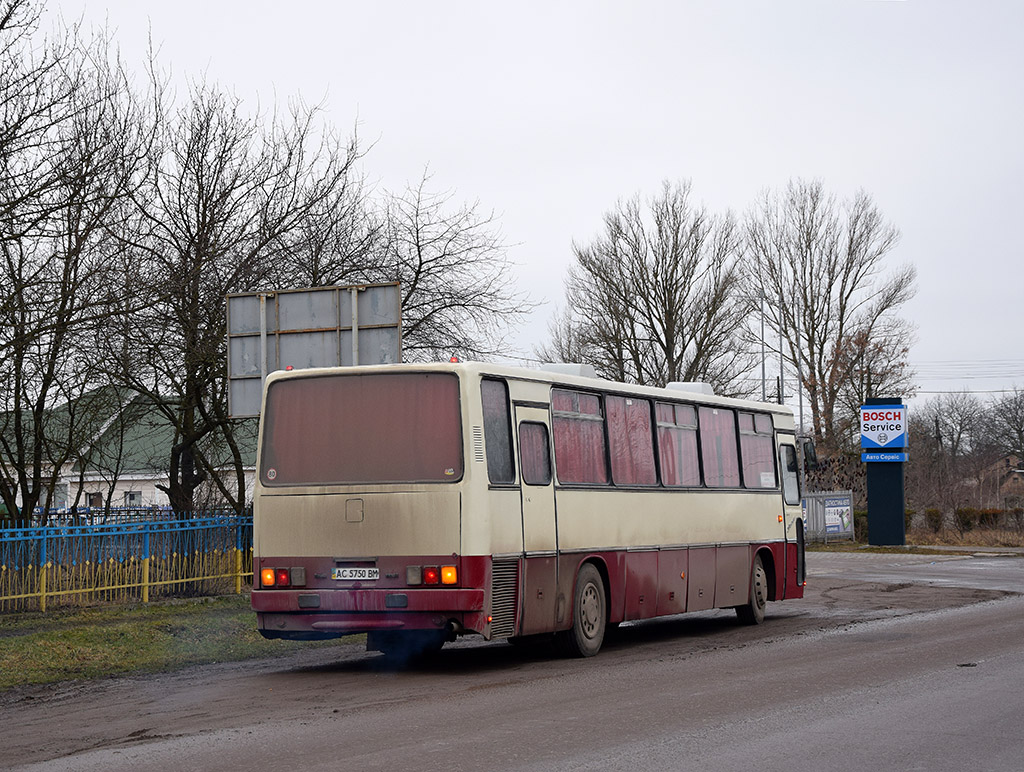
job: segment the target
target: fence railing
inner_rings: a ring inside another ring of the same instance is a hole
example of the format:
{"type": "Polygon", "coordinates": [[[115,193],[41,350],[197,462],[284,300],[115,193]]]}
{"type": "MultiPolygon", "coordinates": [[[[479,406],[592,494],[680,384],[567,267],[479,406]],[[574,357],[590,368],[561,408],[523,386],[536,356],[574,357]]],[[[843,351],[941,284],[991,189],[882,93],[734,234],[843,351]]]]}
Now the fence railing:
{"type": "MultiPolygon", "coordinates": [[[[235,511],[227,506],[187,512],[183,516],[168,506],[141,507],[137,506],[113,507],[91,507],[81,506],[74,509],[59,509],[51,508],[45,512],[41,507],[37,507],[28,519],[21,522],[17,527],[33,528],[50,527],[65,527],[81,525],[104,525],[143,522],[152,522],[234,515],[235,511]]],[[[0,519],[0,529],[14,525],[12,519],[0,519]]],[[[251,509],[247,512],[251,515],[251,509]]]]}
{"type": "Polygon", "coordinates": [[[239,593],[252,578],[252,516],[219,515],[215,516],[161,521],[10,529],[0,530],[0,611],[33,610],[46,611],[50,605],[105,600],[139,600],[144,603],[161,596],[239,593]]]}

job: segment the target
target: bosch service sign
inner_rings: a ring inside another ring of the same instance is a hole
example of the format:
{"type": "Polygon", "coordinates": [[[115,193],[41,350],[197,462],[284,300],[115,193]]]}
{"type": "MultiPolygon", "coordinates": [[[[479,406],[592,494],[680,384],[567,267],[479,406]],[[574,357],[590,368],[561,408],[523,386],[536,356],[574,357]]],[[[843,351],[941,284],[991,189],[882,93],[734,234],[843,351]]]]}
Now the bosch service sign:
{"type": "Polygon", "coordinates": [[[862,449],[872,451],[900,450],[907,447],[907,409],[905,405],[865,405],[860,408],[861,442],[862,449]]]}

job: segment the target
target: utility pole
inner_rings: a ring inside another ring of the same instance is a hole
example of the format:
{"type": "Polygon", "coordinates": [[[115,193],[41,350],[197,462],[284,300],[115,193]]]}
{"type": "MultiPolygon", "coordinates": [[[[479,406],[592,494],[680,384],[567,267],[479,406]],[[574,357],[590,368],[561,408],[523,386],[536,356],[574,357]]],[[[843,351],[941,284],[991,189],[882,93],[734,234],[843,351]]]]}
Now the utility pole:
{"type": "Polygon", "coordinates": [[[762,289],[759,295],[760,318],[761,356],[762,394],[762,402],[767,402],[766,379],[766,352],[765,329],[765,295],[762,289]]]}

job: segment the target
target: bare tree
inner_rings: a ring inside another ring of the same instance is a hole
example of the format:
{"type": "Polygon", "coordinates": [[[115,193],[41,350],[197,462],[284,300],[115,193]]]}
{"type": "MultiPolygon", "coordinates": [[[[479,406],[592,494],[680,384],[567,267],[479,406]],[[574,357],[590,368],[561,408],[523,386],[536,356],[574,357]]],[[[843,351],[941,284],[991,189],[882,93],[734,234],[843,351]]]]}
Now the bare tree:
{"type": "Polygon", "coordinates": [[[335,189],[314,203],[298,222],[297,226],[282,236],[281,253],[273,286],[280,288],[321,287],[369,282],[377,270],[386,244],[385,219],[375,210],[362,180],[353,172],[335,189]]]}
{"type": "MultiPolygon", "coordinates": [[[[361,154],[356,138],[343,140],[321,121],[321,109],[296,102],[271,117],[247,115],[238,100],[205,83],[194,84],[181,104],[171,98],[151,57],[152,92],[137,101],[103,34],[86,46],[72,27],[62,38],[37,43],[38,12],[25,0],[0,0],[0,363],[14,374],[0,382],[0,494],[9,511],[19,499],[26,511],[53,497],[53,471],[75,460],[109,467],[112,492],[121,458],[100,459],[87,443],[96,418],[85,406],[96,407],[97,386],[112,384],[157,407],[175,438],[167,451],[168,495],[174,508],[187,512],[211,489],[241,508],[245,505],[244,448],[238,435],[253,428],[229,420],[226,407],[224,297],[228,293],[351,282],[401,281],[406,349],[414,359],[450,354],[482,356],[503,351],[503,334],[530,306],[511,288],[510,266],[493,217],[479,214],[477,205],[451,206],[450,196],[429,194],[426,174],[418,185],[375,206],[353,169],[361,154]]],[[[105,408],[114,416],[123,405],[116,401],[105,408]]]]}
{"type": "Polygon", "coordinates": [[[908,498],[916,508],[935,508],[950,516],[962,507],[982,507],[990,503],[987,488],[988,472],[999,453],[990,441],[991,430],[986,415],[988,408],[973,394],[961,392],[938,395],[915,408],[912,421],[913,448],[908,465],[907,484],[908,498]]]}
{"type": "Polygon", "coordinates": [[[802,374],[802,388],[809,398],[814,438],[840,447],[849,442],[850,415],[843,415],[843,394],[860,398],[885,396],[881,388],[908,391],[906,352],[911,328],[897,317],[898,309],[914,294],[915,269],[907,265],[886,273],[888,256],[898,243],[899,233],[882,215],[867,193],[860,191],[850,200],[841,202],[825,191],[821,181],[793,180],[782,193],[765,192],[746,217],[746,257],[750,270],[747,295],[767,298],[767,319],[776,336],[783,336],[786,359],[802,374]]]}
{"type": "Polygon", "coordinates": [[[53,204],[51,194],[56,183],[48,151],[54,141],[54,129],[70,118],[76,85],[72,67],[63,63],[76,44],[73,32],[52,38],[40,38],[38,31],[40,11],[26,0],[3,0],[0,4],[0,222],[4,226],[0,238],[7,240],[16,239],[48,214],[53,204]]]}
{"type": "Polygon", "coordinates": [[[840,391],[838,402],[840,407],[834,416],[836,433],[842,437],[854,432],[859,408],[868,397],[885,396],[910,396],[916,389],[908,359],[913,333],[910,323],[896,317],[889,317],[878,321],[871,337],[863,331],[846,339],[839,360],[839,369],[849,373],[840,391]]]}
{"type": "Polygon", "coordinates": [[[620,203],[605,215],[604,232],[588,244],[573,244],[576,261],[566,282],[566,309],[552,327],[552,343],[538,350],[540,357],[579,357],[588,362],[604,377],[660,386],[671,381],[707,381],[724,393],[746,393],[739,379],[750,366],[750,358],[739,337],[747,314],[741,295],[737,259],[741,236],[732,215],[717,216],[691,202],[691,183],[663,184],[660,194],[643,204],[638,196],[620,203]]]}
{"type": "Polygon", "coordinates": [[[991,407],[991,422],[990,426],[993,440],[1004,454],[1014,454],[1024,461],[1024,391],[1016,387],[1012,392],[993,400],[991,407]]]}
{"type": "MultiPolygon", "coordinates": [[[[0,385],[0,494],[9,512],[18,497],[26,514],[43,503],[45,520],[57,471],[74,456],[91,409],[82,409],[80,398],[96,386],[95,361],[87,349],[93,330],[122,304],[111,268],[117,249],[108,228],[138,181],[145,136],[139,132],[138,107],[132,99],[126,75],[102,35],[90,43],[82,43],[75,28],[65,31],[57,42],[20,50],[8,40],[0,49],[5,60],[0,88],[3,117],[0,133],[0,272],[5,290],[0,308],[0,351],[6,375],[0,385]]],[[[17,41],[29,47],[32,37],[22,28],[16,28],[17,41]]],[[[15,3],[15,14],[25,7],[15,3]]]]}
{"type": "Polygon", "coordinates": [[[375,263],[365,275],[368,281],[401,282],[403,355],[408,360],[448,359],[453,353],[464,358],[483,358],[507,351],[506,334],[533,306],[523,295],[513,289],[512,267],[494,215],[479,212],[479,203],[452,205],[452,193],[431,193],[428,189],[430,177],[426,170],[418,182],[399,194],[388,194],[384,204],[384,243],[375,263]]]}
{"type": "Polygon", "coordinates": [[[343,196],[359,152],[355,140],[343,141],[320,123],[320,109],[293,101],[287,114],[266,119],[245,114],[239,100],[203,82],[192,86],[187,103],[176,107],[154,78],[158,140],[150,156],[146,187],[135,196],[135,222],[122,235],[131,260],[125,267],[129,294],[145,300],[145,309],[123,320],[117,335],[110,335],[111,374],[125,378],[125,384],[154,401],[174,430],[174,443],[168,450],[168,496],[173,509],[184,513],[196,507],[196,491],[207,481],[240,511],[244,506],[244,457],[227,414],[225,371],[225,294],[272,289],[283,263],[295,259],[301,231],[343,196]],[[210,454],[212,448],[226,448],[232,462],[234,482],[229,483],[210,454]]]}
{"type": "Polygon", "coordinates": [[[588,361],[591,356],[588,350],[588,337],[582,324],[573,317],[572,310],[567,307],[555,311],[549,321],[548,330],[550,338],[548,342],[537,347],[534,353],[539,360],[546,362],[561,362],[580,363],[588,361]]]}

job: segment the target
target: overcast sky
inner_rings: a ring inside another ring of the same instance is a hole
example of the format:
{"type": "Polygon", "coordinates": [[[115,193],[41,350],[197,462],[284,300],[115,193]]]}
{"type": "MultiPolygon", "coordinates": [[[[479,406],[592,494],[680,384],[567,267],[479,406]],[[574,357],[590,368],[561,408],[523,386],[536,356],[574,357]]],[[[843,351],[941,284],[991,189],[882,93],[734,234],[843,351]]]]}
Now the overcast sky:
{"type": "Polygon", "coordinates": [[[375,144],[363,163],[368,179],[380,188],[399,189],[429,166],[435,188],[496,211],[520,284],[541,306],[516,338],[523,354],[547,338],[547,319],[561,300],[573,240],[586,242],[599,233],[602,215],[624,196],[655,194],[662,180],[691,179],[695,196],[716,211],[744,212],[763,188],[781,188],[792,177],[817,178],[842,198],[862,187],[903,234],[892,264],[913,263],[918,269],[918,293],[903,314],[918,327],[912,355],[922,392],[1024,388],[1024,273],[1020,234],[1024,200],[1024,3],[1018,0],[876,2],[867,0],[599,2],[261,2],[233,0],[61,0],[48,6],[68,18],[110,27],[125,59],[140,71],[149,33],[178,83],[201,74],[241,96],[254,109],[299,93],[308,101],[322,100],[333,123],[375,144]]]}

